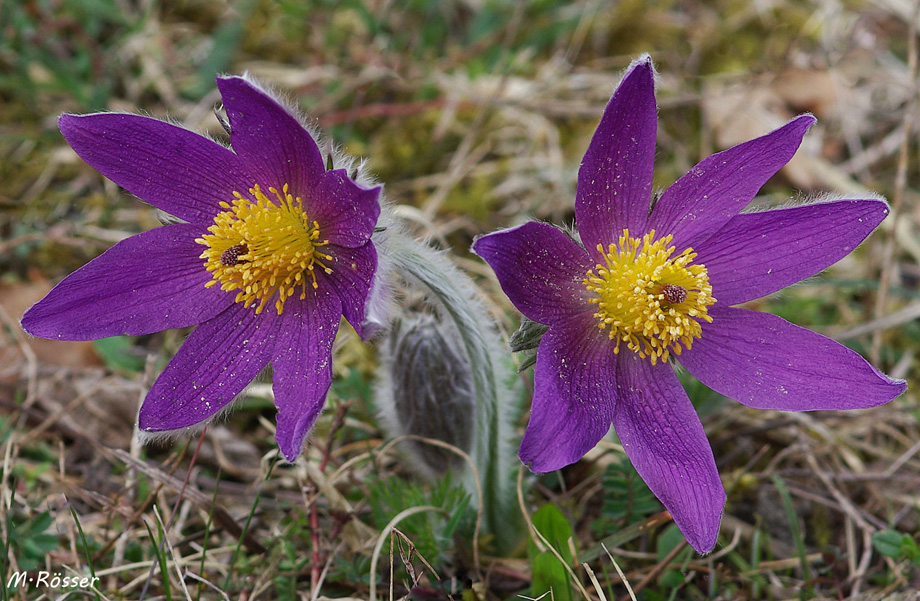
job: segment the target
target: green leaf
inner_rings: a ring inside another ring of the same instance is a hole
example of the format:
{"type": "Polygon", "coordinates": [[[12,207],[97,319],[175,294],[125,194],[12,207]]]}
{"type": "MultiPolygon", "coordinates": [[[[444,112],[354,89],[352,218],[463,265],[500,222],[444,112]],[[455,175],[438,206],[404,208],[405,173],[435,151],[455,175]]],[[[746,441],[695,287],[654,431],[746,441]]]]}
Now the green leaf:
{"type": "Polygon", "coordinates": [[[569,566],[573,565],[574,561],[569,543],[573,536],[572,528],[565,516],[554,504],[545,504],[532,515],[532,522],[534,526],[561,556],[569,566]]]}
{"type": "Polygon", "coordinates": [[[780,497],[783,509],[789,523],[791,533],[804,577],[807,581],[811,579],[811,570],[807,558],[807,554],[804,536],[800,524],[798,515],[793,505],[791,497],[787,487],[784,482],[778,475],[774,475],[771,479],[780,497]]]}
{"type": "Polygon", "coordinates": [[[132,372],[143,372],[145,365],[145,359],[138,351],[134,344],[135,337],[123,336],[119,336],[95,340],[93,344],[95,351],[110,369],[132,372]]]}
{"type": "MultiPolygon", "coordinates": [[[[93,562],[89,544],[75,509],[71,506],[70,510],[79,534],[83,549],[92,577],[95,578],[96,576],[95,568],[93,562]]],[[[97,601],[98,601],[100,597],[98,592],[94,590],[94,595],[97,601]]]]}
{"type": "Polygon", "coordinates": [[[50,527],[53,522],[53,518],[49,512],[43,512],[34,517],[28,527],[28,533],[34,536],[45,532],[50,527]]]}
{"type": "MultiPolygon", "coordinates": [[[[659,562],[663,561],[677,546],[685,541],[685,537],[677,525],[672,523],[661,531],[656,540],[656,555],[659,562]]],[[[658,579],[659,586],[669,589],[675,589],[685,582],[685,576],[681,571],[671,568],[666,568],[658,579]]],[[[688,545],[672,559],[672,562],[687,562],[693,554],[692,548],[688,545]]]]}
{"type": "MultiPolygon", "coordinates": [[[[661,561],[681,543],[686,539],[677,525],[672,523],[664,529],[657,539],[656,546],[656,553],[658,561],[661,561]]],[[[681,561],[692,552],[690,547],[687,547],[673,559],[676,561],[681,561]]]]}
{"type": "Polygon", "coordinates": [[[914,540],[908,535],[889,529],[875,533],[872,538],[874,548],[881,554],[885,556],[897,559],[907,559],[916,564],[920,564],[920,548],[914,540]]]}
{"type": "Polygon", "coordinates": [[[608,465],[603,475],[604,497],[601,518],[596,526],[598,530],[607,531],[613,526],[620,528],[642,520],[649,516],[662,510],[662,505],[647,486],[629,460],[624,456],[608,465]]]}
{"type": "Polygon", "coordinates": [[[904,535],[894,530],[885,530],[874,533],[872,539],[873,545],[877,552],[885,556],[895,558],[901,557],[902,553],[901,545],[904,535]]]}
{"type": "Polygon", "coordinates": [[[552,503],[543,506],[532,515],[532,522],[534,527],[558,553],[558,557],[551,551],[538,551],[537,546],[531,542],[530,548],[532,585],[531,596],[536,599],[552,590],[553,601],[572,601],[572,591],[569,575],[560,558],[569,566],[575,564],[570,543],[573,539],[573,529],[563,513],[552,503]]]}
{"type": "Polygon", "coordinates": [[[169,576],[167,559],[163,549],[166,535],[160,522],[157,520],[157,531],[159,536],[155,535],[153,530],[148,522],[144,519],[144,524],[147,530],[152,549],[159,567],[164,589],[165,597],[167,601],[172,601],[171,582],[169,576]]]}
{"type": "Polygon", "coordinates": [[[451,540],[457,532],[463,537],[472,530],[475,512],[471,507],[470,497],[459,484],[452,484],[451,473],[435,482],[428,484],[390,477],[370,479],[368,483],[369,492],[367,496],[370,510],[370,522],[380,530],[398,513],[417,506],[434,506],[444,511],[412,515],[401,521],[398,529],[411,540],[419,554],[424,557],[437,571],[441,570],[451,558],[451,540]]]}
{"type": "Polygon", "coordinates": [[[465,494],[460,500],[450,517],[450,518],[444,528],[442,535],[446,540],[452,538],[460,524],[469,506],[471,497],[465,494]]]}
{"type": "Polygon", "coordinates": [[[662,587],[668,589],[675,589],[683,584],[686,579],[683,573],[671,568],[667,568],[662,573],[658,580],[658,584],[662,587]]]}
{"type": "Polygon", "coordinates": [[[41,565],[49,552],[59,548],[59,538],[55,533],[45,533],[53,524],[54,519],[49,512],[43,512],[27,520],[18,524],[14,521],[10,521],[9,528],[10,534],[8,544],[12,548],[21,569],[25,570],[36,569],[41,565]]]}
{"type": "Polygon", "coordinates": [[[547,599],[555,601],[572,601],[572,593],[568,575],[565,568],[551,552],[545,551],[536,555],[531,561],[531,573],[532,579],[531,598],[538,599],[545,594],[547,599]],[[546,594],[551,592],[551,596],[546,594]]]}

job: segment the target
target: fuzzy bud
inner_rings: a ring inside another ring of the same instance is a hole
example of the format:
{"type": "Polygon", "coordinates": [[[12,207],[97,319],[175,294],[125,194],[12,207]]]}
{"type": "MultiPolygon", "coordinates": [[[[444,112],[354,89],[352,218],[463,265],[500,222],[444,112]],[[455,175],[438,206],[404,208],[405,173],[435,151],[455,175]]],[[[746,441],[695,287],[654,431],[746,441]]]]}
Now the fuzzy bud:
{"type": "MultiPolygon", "coordinates": [[[[474,389],[469,361],[457,335],[451,331],[448,325],[427,314],[408,317],[395,323],[382,347],[384,356],[381,362],[381,384],[377,399],[382,419],[394,437],[409,434],[442,441],[467,453],[471,451],[476,423],[474,389]]],[[[449,450],[420,441],[413,440],[405,443],[418,469],[429,476],[439,476],[451,469],[462,469],[465,464],[461,456],[449,450]]]]}

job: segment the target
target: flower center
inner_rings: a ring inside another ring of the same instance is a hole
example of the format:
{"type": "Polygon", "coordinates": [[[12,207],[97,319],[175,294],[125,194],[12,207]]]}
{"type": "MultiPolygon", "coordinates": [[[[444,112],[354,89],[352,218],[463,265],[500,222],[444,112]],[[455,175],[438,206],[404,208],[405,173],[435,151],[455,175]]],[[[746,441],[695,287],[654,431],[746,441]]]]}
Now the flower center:
{"type": "Polygon", "coordinates": [[[292,197],[286,183],[280,192],[274,188],[267,189],[275,198],[268,198],[257,184],[249,190],[253,200],[233,191],[235,199],[232,203],[221,202],[220,206],[225,209],[216,216],[207,233],[195,241],[208,247],[199,257],[206,260],[204,266],[214,278],[205,285],[209,287],[219,283],[223,291],[238,291],[235,300],[248,307],[257,303],[256,313],[260,313],[271,298],[276,296],[275,305],[277,312],[281,314],[286,300],[295,294],[297,287],[301,290],[299,298],[305,300],[308,282],[315,289],[317,285],[315,269],[320,268],[327,273],[333,272],[321,260],[333,260],[330,255],[321,252],[317,249],[329,243],[325,240],[320,241],[319,223],[310,219],[303,209],[301,198],[292,197]]]}
{"type": "Polygon", "coordinates": [[[616,341],[615,353],[619,352],[621,342],[641,357],[649,357],[653,365],[659,360],[666,361],[672,351],[678,356],[684,347],[690,349],[693,339],[701,336],[701,320],[712,322],[707,308],[715,303],[705,266],[691,264],[696,255],[690,247],[674,257],[675,246],[670,246],[671,234],[655,241],[654,229],[640,238],[630,238],[628,230],[624,230],[617,245],[610,244],[606,252],[601,244],[597,249],[604,254],[605,263],[588,272],[583,282],[587,289],[595,295],[589,302],[597,305],[596,317],[601,329],[609,328],[609,338],[616,341]]]}

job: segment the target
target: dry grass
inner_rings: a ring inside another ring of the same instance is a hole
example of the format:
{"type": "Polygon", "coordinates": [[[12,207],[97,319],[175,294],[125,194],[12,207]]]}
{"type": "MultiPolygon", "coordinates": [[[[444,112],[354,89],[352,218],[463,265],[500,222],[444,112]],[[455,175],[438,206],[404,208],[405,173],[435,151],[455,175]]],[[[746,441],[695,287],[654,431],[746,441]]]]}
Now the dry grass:
{"type": "MultiPolygon", "coordinates": [[[[558,506],[573,529],[572,595],[612,599],[918,599],[920,559],[884,557],[873,543],[873,534],[888,529],[919,538],[920,406],[916,395],[920,266],[920,167],[916,0],[715,1],[489,3],[469,0],[313,2],[36,2],[0,3],[0,284],[0,535],[9,573],[25,569],[97,576],[97,588],[69,593],[69,599],[301,599],[382,597],[497,599],[530,594],[533,555],[493,556],[487,539],[473,550],[471,519],[434,556],[404,532],[396,514],[444,511],[424,505],[381,507],[374,497],[382,481],[413,487],[398,454],[379,452],[386,443],[369,406],[375,356],[352,341],[343,340],[333,395],[303,457],[294,465],[277,463],[272,406],[265,386],[253,388],[243,409],[191,439],[140,448],[133,433],[136,410],[152,380],[181,342],[183,332],[168,332],[109,346],[31,340],[17,325],[22,312],[54,282],[119,239],[157,225],[155,214],[80,162],[55,132],[54,117],[62,111],[139,110],[216,133],[214,72],[247,70],[287,91],[348,151],[364,156],[415,233],[457,253],[457,264],[478,279],[504,330],[513,332],[517,319],[482,263],[467,253],[472,236],[532,217],[571,223],[576,168],[621,69],[639,52],[651,52],[659,72],[660,132],[656,183],[665,186],[709,153],[763,133],[803,110],[820,118],[794,161],[764,189],[763,202],[835,191],[856,197],[870,189],[888,197],[894,213],[862,248],[823,275],[756,305],[845,340],[889,373],[912,383],[906,396],[868,411],[795,414],[753,411],[687,383],[699,408],[730,496],[719,545],[711,556],[697,557],[666,538],[668,518],[656,510],[619,524],[609,515],[610,479],[623,457],[616,443],[604,443],[579,464],[543,478],[521,477],[521,507],[529,514],[546,501],[558,506]]],[[[0,599],[66,598],[64,592],[19,586],[0,599]]]]}

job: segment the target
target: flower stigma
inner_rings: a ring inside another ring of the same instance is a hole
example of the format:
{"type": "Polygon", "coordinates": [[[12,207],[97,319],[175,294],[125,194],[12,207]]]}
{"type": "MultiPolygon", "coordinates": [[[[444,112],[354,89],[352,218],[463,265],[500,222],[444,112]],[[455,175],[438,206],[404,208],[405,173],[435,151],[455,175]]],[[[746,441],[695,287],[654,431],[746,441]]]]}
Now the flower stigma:
{"type": "Polygon", "coordinates": [[[257,304],[255,312],[260,314],[268,302],[277,295],[275,302],[277,313],[281,315],[286,300],[294,295],[299,286],[301,300],[306,298],[307,286],[317,289],[316,268],[322,269],[327,274],[333,271],[322,261],[331,261],[333,257],[317,250],[328,244],[328,240],[320,240],[319,222],[309,219],[299,197],[293,197],[286,183],[280,192],[274,188],[267,188],[274,198],[267,197],[258,185],[250,189],[251,200],[235,190],[233,203],[221,202],[220,206],[225,210],[218,213],[205,235],[194,241],[207,247],[199,257],[206,260],[203,267],[214,277],[204,286],[209,287],[219,284],[223,291],[238,291],[235,300],[247,307],[257,304]]]}
{"type": "Polygon", "coordinates": [[[691,348],[693,339],[701,337],[701,320],[712,322],[707,309],[715,302],[705,265],[691,263],[697,255],[690,247],[674,257],[675,247],[670,245],[672,235],[655,240],[655,231],[651,230],[640,239],[631,237],[625,229],[616,245],[610,244],[606,252],[601,244],[596,248],[604,255],[605,264],[588,271],[583,283],[595,296],[588,301],[597,305],[596,317],[600,329],[609,329],[609,338],[616,341],[614,352],[619,353],[621,341],[642,358],[648,357],[653,364],[667,360],[671,352],[679,356],[683,348],[691,348]]]}

